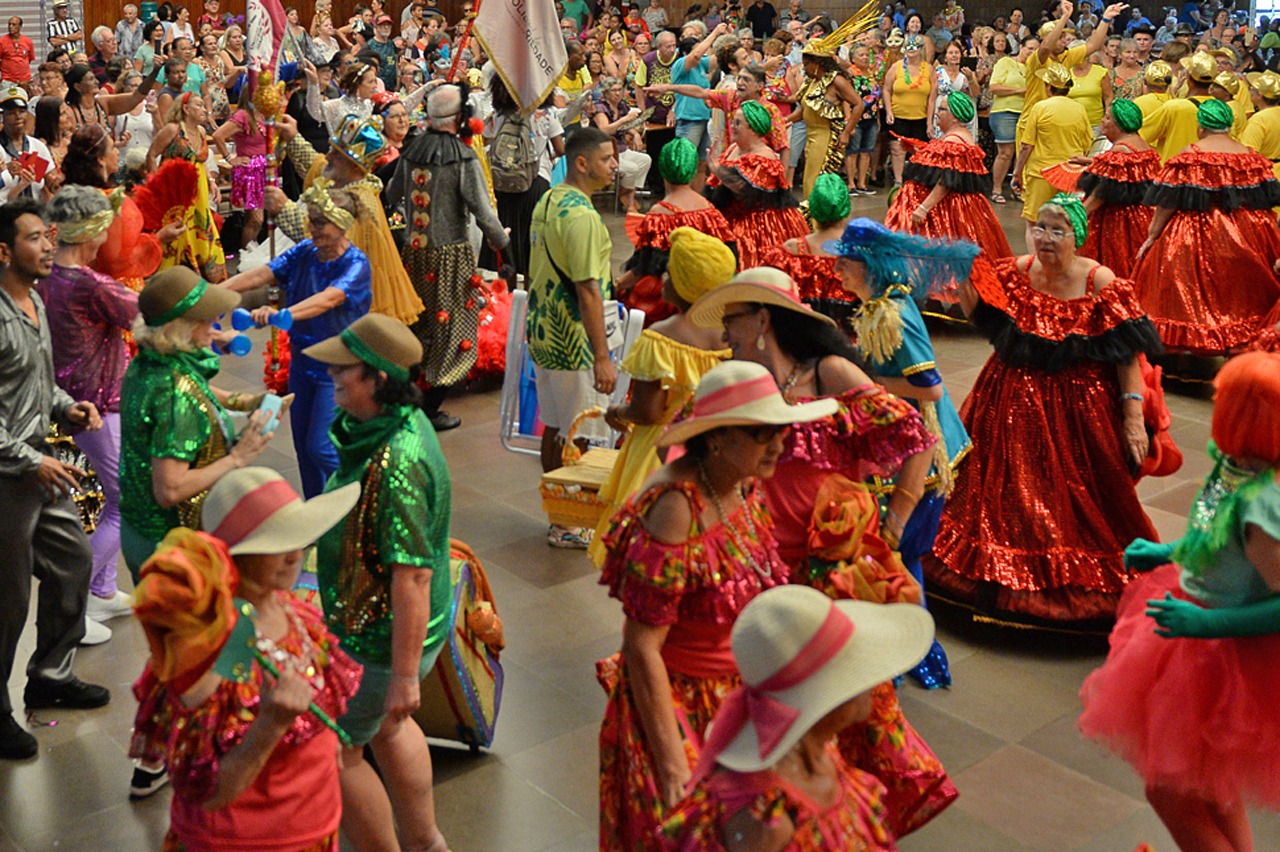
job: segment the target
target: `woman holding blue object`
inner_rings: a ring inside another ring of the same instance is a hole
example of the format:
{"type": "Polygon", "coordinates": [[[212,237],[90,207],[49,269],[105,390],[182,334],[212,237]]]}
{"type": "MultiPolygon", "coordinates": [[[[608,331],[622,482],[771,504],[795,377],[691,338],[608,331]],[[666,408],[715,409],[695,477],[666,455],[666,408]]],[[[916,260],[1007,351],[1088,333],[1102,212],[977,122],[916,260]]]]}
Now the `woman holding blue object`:
{"type": "MultiPolygon", "coordinates": [[[[277,284],[283,287],[293,325],[290,331],[293,353],[288,388],[296,396],[292,422],[293,439],[300,467],[304,495],[309,499],[323,492],[326,480],[338,468],[338,454],[327,434],[335,414],[334,385],[326,367],[305,355],[302,349],[336,335],[369,311],[372,299],[372,272],[368,257],[345,236],[355,221],[356,202],[343,190],[329,190],[327,181],[320,177],[301,196],[308,209],[310,239],[302,241],[266,265],[234,276],[223,286],[240,293],[277,284]]],[[[257,325],[267,325],[279,311],[266,305],[252,312],[257,325]]]]}
{"type": "Polygon", "coordinates": [[[1280,698],[1274,667],[1280,652],[1280,489],[1276,481],[1280,452],[1280,353],[1250,352],[1228,362],[1218,374],[1209,452],[1216,464],[1195,501],[1183,539],[1168,545],[1137,539],[1125,551],[1126,562],[1133,570],[1153,572],[1135,581],[1125,593],[1105,664],[1086,679],[1081,694],[1085,709],[1078,723],[1082,732],[1122,756],[1144,778],[1148,799],[1181,849],[1253,849],[1246,804],[1280,810],[1280,728],[1274,724],[1274,710],[1280,698]]]}
{"type": "MultiPolygon", "coordinates": [[[[922,555],[931,550],[945,500],[952,489],[954,470],[972,447],[967,433],[937,369],[933,347],[916,301],[968,277],[979,248],[967,242],[942,242],[894,232],[872,220],[861,217],[849,223],[841,239],[823,244],[824,251],[836,256],[835,268],[848,292],[857,296],[863,304],[852,321],[859,347],[868,358],[880,385],[912,403],[920,412],[926,428],[938,439],[923,496],[906,519],[898,549],[908,570],[923,587],[922,555]]],[[[909,673],[927,689],[950,685],[951,677],[945,652],[935,639],[931,652],[909,673]]],[[[892,492],[894,481],[876,479],[877,490],[883,495],[892,492]]]]}

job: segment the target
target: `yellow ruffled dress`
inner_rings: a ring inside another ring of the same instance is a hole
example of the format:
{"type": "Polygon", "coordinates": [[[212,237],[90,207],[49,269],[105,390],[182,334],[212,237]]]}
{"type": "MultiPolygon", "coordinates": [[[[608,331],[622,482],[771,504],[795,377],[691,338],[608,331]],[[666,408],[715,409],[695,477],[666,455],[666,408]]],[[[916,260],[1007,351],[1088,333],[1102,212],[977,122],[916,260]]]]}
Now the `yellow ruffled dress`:
{"type": "Polygon", "coordinates": [[[601,488],[598,496],[610,504],[611,509],[602,516],[588,550],[589,555],[597,567],[602,567],[605,556],[603,538],[615,510],[662,465],[654,444],[665,428],[690,402],[703,374],[732,355],[728,350],[704,350],[675,341],[652,329],[646,329],[620,366],[634,381],[659,382],[666,393],[665,405],[658,424],[636,425],[624,441],[609,478],[601,488]]]}

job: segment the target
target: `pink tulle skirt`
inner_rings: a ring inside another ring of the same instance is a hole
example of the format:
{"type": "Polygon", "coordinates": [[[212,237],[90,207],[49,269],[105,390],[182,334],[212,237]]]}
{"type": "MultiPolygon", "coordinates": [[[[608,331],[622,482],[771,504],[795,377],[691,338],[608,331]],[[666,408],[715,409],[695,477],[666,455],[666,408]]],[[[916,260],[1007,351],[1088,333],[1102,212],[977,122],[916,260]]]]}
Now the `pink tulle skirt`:
{"type": "Polygon", "coordinates": [[[1146,601],[1171,592],[1176,598],[1189,599],[1179,586],[1179,567],[1169,564],[1130,584],[1124,592],[1106,663],[1086,679],[1080,694],[1085,707],[1078,724],[1084,735],[1103,744],[1130,763],[1147,782],[1216,802],[1244,802],[1280,810],[1280,634],[1240,639],[1165,639],[1153,633],[1154,621],[1145,615],[1146,601]]]}

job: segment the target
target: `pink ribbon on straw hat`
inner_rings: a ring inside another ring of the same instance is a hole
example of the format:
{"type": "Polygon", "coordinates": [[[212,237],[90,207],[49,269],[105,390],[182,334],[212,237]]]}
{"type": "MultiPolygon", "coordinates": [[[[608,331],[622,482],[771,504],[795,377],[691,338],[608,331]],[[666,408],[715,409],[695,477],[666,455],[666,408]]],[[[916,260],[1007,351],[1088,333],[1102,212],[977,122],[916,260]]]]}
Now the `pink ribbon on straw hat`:
{"type": "Polygon", "coordinates": [[[730,385],[696,400],[691,413],[692,417],[714,416],[744,405],[773,396],[778,392],[776,380],[770,373],[755,379],[730,385]]]}
{"type": "Polygon", "coordinates": [[[768,678],[756,684],[748,684],[734,690],[727,696],[717,713],[694,774],[692,783],[696,783],[712,771],[717,758],[743,730],[748,722],[755,727],[760,757],[764,759],[779,743],[802,713],[801,709],[792,707],[770,694],[784,691],[798,686],[827,664],[847,643],[854,631],[853,621],[832,603],[821,627],[792,660],[768,678]]]}

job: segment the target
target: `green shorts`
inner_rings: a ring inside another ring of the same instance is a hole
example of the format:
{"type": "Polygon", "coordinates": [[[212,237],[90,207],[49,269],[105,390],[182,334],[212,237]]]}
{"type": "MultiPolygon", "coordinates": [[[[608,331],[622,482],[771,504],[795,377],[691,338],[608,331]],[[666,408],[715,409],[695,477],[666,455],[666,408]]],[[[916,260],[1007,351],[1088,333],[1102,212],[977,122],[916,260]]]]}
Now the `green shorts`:
{"type": "MultiPolygon", "coordinates": [[[[379,730],[385,716],[385,700],[392,677],[391,665],[366,661],[356,654],[348,651],[349,656],[364,668],[358,692],[348,701],[346,712],[337,722],[346,731],[355,746],[362,746],[368,743],[379,730]]],[[[443,645],[442,642],[433,652],[424,651],[419,666],[419,679],[424,678],[432,669],[443,645]]]]}

